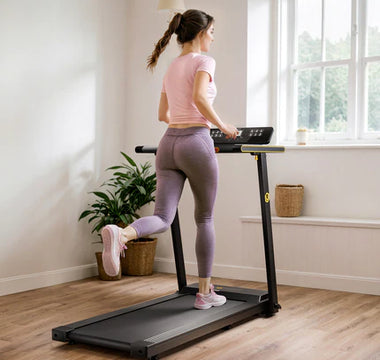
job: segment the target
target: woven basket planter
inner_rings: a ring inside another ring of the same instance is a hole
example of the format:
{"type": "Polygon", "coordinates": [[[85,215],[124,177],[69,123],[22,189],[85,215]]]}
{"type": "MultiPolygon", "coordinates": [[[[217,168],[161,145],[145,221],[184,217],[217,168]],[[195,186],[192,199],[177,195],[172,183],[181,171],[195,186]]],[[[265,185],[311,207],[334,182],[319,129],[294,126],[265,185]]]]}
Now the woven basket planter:
{"type": "Polygon", "coordinates": [[[157,239],[146,238],[144,239],[140,239],[128,241],[127,246],[127,250],[125,250],[125,257],[121,257],[121,266],[123,275],[151,275],[153,272],[154,259],[156,250],[157,239]]]}
{"type": "Polygon", "coordinates": [[[302,209],[304,190],[304,185],[294,185],[278,184],[275,189],[275,205],[277,216],[282,217],[296,217],[301,215],[302,209]]]}

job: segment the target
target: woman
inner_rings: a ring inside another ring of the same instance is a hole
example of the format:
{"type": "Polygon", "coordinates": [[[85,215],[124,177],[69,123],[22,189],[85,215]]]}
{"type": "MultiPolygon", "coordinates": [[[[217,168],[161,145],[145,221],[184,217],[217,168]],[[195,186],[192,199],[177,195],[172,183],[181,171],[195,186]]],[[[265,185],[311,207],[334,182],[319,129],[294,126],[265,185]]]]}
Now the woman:
{"type": "Polygon", "coordinates": [[[120,264],[120,255],[127,241],[167,230],[173,221],[186,178],[188,178],[194,196],[197,233],[195,246],[199,273],[199,287],[194,306],[198,309],[206,309],[226,303],[226,297],[215,294],[214,287],[210,283],[215,244],[215,236],[213,214],[218,178],[218,165],[209,129],[212,124],[219,128],[228,137],[236,138],[238,132],[235,126],[223,123],[211,105],[217,93],[214,81],[215,59],[200,53],[209,51],[210,46],[214,39],[214,19],[204,12],[197,10],[189,10],[184,13],[175,15],[169,25],[168,29],[156,45],[152,54],[148,59],[148,69],[153,70],[160,55],[168,44],[172,35],[177,33],[177,41],[182,47],[182,52],[170,65],[164,77],[159,107],[159,120],[168,123],[168,129],[159,143],[156,160],[157,187],[154,216],[141,217],[123,230],[115,225],[108,225],[103,228],[102,235],[104,245],[103,262],[106,273],[112,276],[119,272],[120,264]]]}

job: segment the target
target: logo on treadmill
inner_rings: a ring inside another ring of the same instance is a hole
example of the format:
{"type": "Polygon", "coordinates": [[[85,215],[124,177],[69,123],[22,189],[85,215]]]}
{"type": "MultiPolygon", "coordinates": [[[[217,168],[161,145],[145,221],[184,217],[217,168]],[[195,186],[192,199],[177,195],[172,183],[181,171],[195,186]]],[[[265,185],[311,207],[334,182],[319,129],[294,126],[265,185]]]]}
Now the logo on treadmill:
{"type": "Polygon", "coordinates": [[[215,147],[215,151],[217,154],[220,150],[220,148],[219,147],[215,147]]]}
{"type": "Polygon", "coordinates": [[[270,200],[270,195],[268,191],[265,195],[265,201],[267,204],[270,200]]]}

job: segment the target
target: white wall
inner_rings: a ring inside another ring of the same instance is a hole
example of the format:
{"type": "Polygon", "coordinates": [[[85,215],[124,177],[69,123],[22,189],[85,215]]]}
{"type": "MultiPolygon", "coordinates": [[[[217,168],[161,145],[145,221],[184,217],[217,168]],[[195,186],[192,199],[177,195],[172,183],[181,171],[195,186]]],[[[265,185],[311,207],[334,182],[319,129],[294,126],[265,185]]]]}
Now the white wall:
{"type": "MultiPolygon", "coordinates": [[[[119,150],[125,151],[141,162],[154,160],[151,156],[134,154],[134,146],[143,144],[156,145],[165,130],[165,125],[156,121],[162,77],[168,64],[178,53],[175,38],[159,60],[157,70],[152,74],[145,70],[146,59],[167,26],[168,15],[156,13],[156,3],[151,0],[115,0],[111,2],[87,0],[63,0],[13,1],[0,2],[0,123],[2,176],[1,181],[1,227],[0,281],[1,293],[9,293],[88,276],[94,273],[94,246],[90,243],[97,238],[89,234],[90,227],[84,222],[78,223],[77,218],[90,199],[88,194],[104,177],[103,169],[119,161],[119,150]]],[[[232,2],[227,0],[186,0],[187,7],[204,9],[215,17],[216,40],[210,53],[217,60],[216,81],[219,93],[214,106],[223,120],[242,126],[248,120],[254,125],[273,124],[271,96],[272,87],[267,82],[274,77],[268,64],[272,51],[268,44],[273,10],[266,0],[240,0],[232,2]],[[250,17],[249,27],[254,35],[247,36],[248,13],[250,17]]],[[[283,154],[269,156],[269,178],[272,197],[276,183],[301,183],[306,185],[304,215],[323,217],[327,223],[333,218],[379,219],[380,210],[378,185],[380,178],[379,153],[378,149],[299,150],[289,149],[283,154]]],[[[345,251],[350,231],[341,227],[319,226],[321,234],[329,240],[317,244],[318,230],[312,225],[304,232],[290,226],[305,226],[274,223],[276,257],[280,283],[374,293],[373,288],[355,286],[363,277],[377,286],[380,280],[380,268],[370,257],[380,251],[379,228],[355,230],[355,242],[361,241],[361,252],[352,269],[346,267],[356,255],[354,251],[345,251]],[[320,254],[329,254],[328,259],[311,256],[316,246],[320,254]],[[343,287],[336,286],[342,277],[353,280],[343,287]],[[310,248],[303,241],[310,230],[310,248]],[[295,258],[310,259],[311,263],[297,262],[295,258]],[[321,268],[326,262],[335,265],[321,268]]],[[[263,264],[259,257],[260,225],[242,220],[242,216],[260,216],[256,164],[250,155],[220,154],[220,181],[215,216],[217,243],[214,276],[261,280],[263,264]]],[[[196,275],[194,244],[193,200],[190,190],[186,185],[180,205],[180,215],[187,271],[196,275]]],[[[156,270],[174,271],[170,234],[160,234],[156,260],[156,270]]],[[[150,213],[153,207],[147,207],[143,212],[150,213]]]]}
{"type": "Polygon", "coordinates": [[[88,192],[102,182],[103,170],[119,158],[121,143],[125,143],[124,137],[127,114],[125,105],[127,76],[125,64],[128,58],[127,37],[128,1],[115,0],[110,4],[100,0],[36,0],[0,1],[0,156],[2,164],[0,194],[0,227],[1,231],[0,254],[0,293],[13,292],[94,275],[94,247],[91,243],[98,238],[90,233],[90,228],[86,222],[78,223],[79,214],[86,206],[90,199],[88,192]]]}
{"type": "Polygon", "coordinates": [[[271,19],[273,15],[272,12],[271,1],[262,1],[248,0],[246,14],[248,22],[247,39],[247,53],[248,65],[245,71],[247,75],[247,101],[246,105],[247,109],[247,116],[246,121],[248,126],[267,126],[272,124],[272,119],[274,115],[274,109],[271,92],[271,75],[272,62],[275,57],[275,47],[272,45],[274,40],[274,33],[271,28],[272,24],[271,19]]]}

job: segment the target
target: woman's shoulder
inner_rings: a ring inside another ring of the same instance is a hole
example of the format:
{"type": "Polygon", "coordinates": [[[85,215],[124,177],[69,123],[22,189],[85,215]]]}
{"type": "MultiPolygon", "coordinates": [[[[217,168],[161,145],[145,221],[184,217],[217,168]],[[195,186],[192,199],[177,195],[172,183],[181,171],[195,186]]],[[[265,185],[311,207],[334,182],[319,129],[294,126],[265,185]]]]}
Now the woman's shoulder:
{"type": "Polygon", "coordinates": [[[215,59],[211,56],[204,54],[197,54],[196,58],[197,58],[201,61],[211,61],[215,62],[215,59]]]}
{"type": "Polygon", "coordinates": [[[208,55],[200,54],[196,54],[198,55],[194,57],[194,60],[197,65],[203,65],[215,67],[216,63],[215,59],[212,57],[208,55]]]}
{"type": "Polygon", "coordinates": [[[175,58],[171,63],[167,71],[168,72],[186,71],[183,69],[187,69],[192,71],[196,71],[202,68],[208,69],[212,72],[215,72],[216,63],[214,58],[208,55],[196,53],[189,53],[189,54],[175,58]]]}

